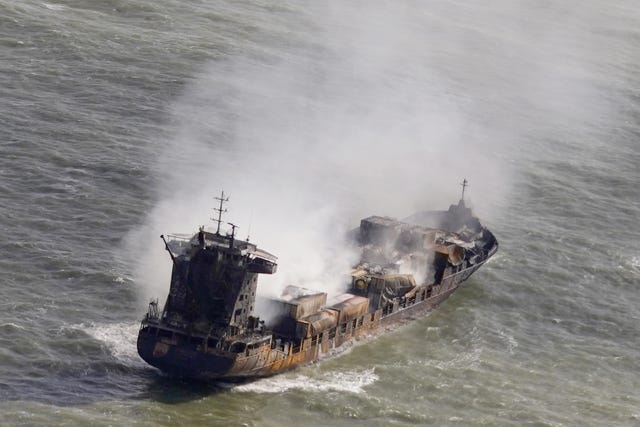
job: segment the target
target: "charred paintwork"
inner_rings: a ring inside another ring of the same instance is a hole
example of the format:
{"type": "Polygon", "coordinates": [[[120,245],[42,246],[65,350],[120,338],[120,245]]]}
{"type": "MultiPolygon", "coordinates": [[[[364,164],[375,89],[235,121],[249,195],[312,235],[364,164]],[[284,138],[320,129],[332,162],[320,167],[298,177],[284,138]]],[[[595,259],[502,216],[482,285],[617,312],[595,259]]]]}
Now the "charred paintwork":
{"type": "MultiPolygon", "coordinates": [[[[188,378],[233,380],[269,376],[315,361],[334,352],[361,336],[372,336],[427,313],[448,298],[467,278],[497,252],[498,244],[493,234],[483,227],[461,200],[447,211],[420,212],[402,221],[384,217],[371,217],[363,220],[351,237],[362,247],[362,260],[352,271],[352,282],[339,302],[327,303],[327,294],[288,287],[282,298],[270,300],[278,315],[266,322],[254,315],[258,274],[274,274],[277,268],[276,257],[248,242],[236,240],[234,235],[227,236],[202,230],[191,238],[174,237],[166,243],[174,264],[169,295],[161,313],[154,301],[142,322],[137,344],[139,354],[148,363],[169,374],[188,378]],[[419,271],[415,275],[401,271],[407,268],[419,271]]],[[[223,194],[220,209],[215,210],[222,213],[223,194]]]]}

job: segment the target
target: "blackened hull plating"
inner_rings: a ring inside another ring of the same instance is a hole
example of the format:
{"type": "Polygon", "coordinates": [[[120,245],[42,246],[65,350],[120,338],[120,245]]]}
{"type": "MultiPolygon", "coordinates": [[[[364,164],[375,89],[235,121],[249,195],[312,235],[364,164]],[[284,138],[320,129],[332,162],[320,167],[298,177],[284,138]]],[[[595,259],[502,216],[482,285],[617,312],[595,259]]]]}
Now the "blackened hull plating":
{"type": "Polygon", "coordinates": [[[175,334],[171,337],[160,337],[157,332],[141,330],[138,340],[138,351],[146,362],[172,375],[203,380],[227,380],[231,381],[271,376],[318,360],[332,354],[338,354],[341,347],[359,338],[371,337],[394,329],[412,320],[419,318],[439,305],[458,289],[460,282],[466,280],[481,264],[444,279],[438,290],[433,290],[434,296],[426,297],[427,288],[417,292],[414,299],[401,302],[386,314],[380,309],[325,332],[316,339],[312,338],[301,341],[299,346],[290,346],[286,348],[273,348],[270,344],[252,354],[228,352],[195,344],[175,334]]]}

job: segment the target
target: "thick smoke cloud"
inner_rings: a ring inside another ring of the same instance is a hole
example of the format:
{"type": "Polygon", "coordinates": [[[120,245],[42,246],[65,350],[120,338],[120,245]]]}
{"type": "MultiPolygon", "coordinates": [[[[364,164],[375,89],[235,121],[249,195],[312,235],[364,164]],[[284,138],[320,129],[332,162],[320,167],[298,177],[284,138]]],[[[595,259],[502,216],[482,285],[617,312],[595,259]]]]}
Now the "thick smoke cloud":
{"type": "Polygon", "coordinates": [[[455,81],[444,74],[435,54],[450,37],[424,25],[430,19],[408,7],[388,5],[379,7],[315,10],[303,19],[312,20],[310,34],[294,34],[301,40],[262,51],[254,46],[246,52],[207,64],[176,105],[172,115],[179,129],[160,157],[157,206],[151,211],[143,227],[131,236],[131,246],[145,241],[137,275],[144,288],[143,297],[164,295],[168,286],[170,263],[157,236],[169,232],[195,232],[199,225],[212,226],[214,198],[223,189],[231,196],[225,220],[240,225],[239,236],[247,237],[279,257],[279,271],[275,277],[262,277],[260,290],[275,296],[283,286],[293,284],[335,293],[341,289],[357,254],[344,243],[343,235],[363,217],[375,214],[403,217],[421,209],[441,209],[458,200],[462,177],[470,179],[478,211],[487,217],[494,200],[504,196],[507,178],[494,153],[505,137],[491,124],[469,117],[469,100],[455,94],[455,81]]]}

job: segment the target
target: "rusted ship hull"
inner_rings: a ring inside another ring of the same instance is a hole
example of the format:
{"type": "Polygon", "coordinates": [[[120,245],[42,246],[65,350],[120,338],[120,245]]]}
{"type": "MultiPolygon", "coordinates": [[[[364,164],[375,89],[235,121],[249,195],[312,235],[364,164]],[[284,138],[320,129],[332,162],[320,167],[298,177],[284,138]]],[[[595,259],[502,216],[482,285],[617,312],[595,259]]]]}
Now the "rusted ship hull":
{"type": "Polygon", "coordinates": [[[238,352],[221,349],[218,342],[207,337],[187,333],[182,330],[169,328],[153,321],[144,322],[140,331],[137,344],[139,353],[146,362],[171,375],[202,380],[242,381],[247,379],[271,376],[337,354],[355,340],[370,338],[393,329],[412,320],[422,317],[440,304],[456,291],[464,281],[497,251],[497,242],[485,259],[473,266],[444,278],[438,286],[420,286],[411,297],[395,301],[393,305],[378,309],[338,325],[315,336],[294,342],[282,343],[273,339],[256,348],[238,352]]]}
{"type": "Polygon", "coordinates": [[[361,258],[351,272],[351,283],[345,283],[345,293],[328,297],[327,293],[291,285],[286,287],[279,298],[260,298],[256,296],[258,275],[276,273],[277,258],[252,243],[235,239],[233,223],[231,234],[223,235],[219,232],[223,202],[229,199],[221,195],[216,233],[201,230],[191,238],[175,237],[165,244],[173,263],[170,290],[162,313],[153,301],[140,327],[137,345],[140,356],[148,363],[171,375],[196,379],[229,381],[270,376],[337,354],[359,338],[376,336],[436,308],[497,251],[498,243],[492,233],[480,224],[462,200],[445,211],[421,211],[402,221],[387,217],[373,216],[361,220],[359,227],[349,234],[352,244],[361,249],[361,258]]]}

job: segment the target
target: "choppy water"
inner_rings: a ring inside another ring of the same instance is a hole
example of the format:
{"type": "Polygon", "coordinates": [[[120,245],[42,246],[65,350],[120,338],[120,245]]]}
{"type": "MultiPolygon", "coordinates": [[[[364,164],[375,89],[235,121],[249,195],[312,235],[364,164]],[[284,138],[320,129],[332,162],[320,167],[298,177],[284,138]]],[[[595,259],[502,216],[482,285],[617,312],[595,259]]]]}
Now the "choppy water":
{"type": "Polygon", "coordinates": [[[565,425],[640,425],[640,226],[640,6],[633,1],[345,2],[309,6],[290,2],[0,0],[0,277],[0,409],[2,425],[565,425]],[[308,274],[322,280],[328,256],[343,257],[323,235],[336,214],[354,226],[359,216],[374,213],[402,216],[417,208],[443,208],[457,199],[461,177],[471,180],[468,199],[502,244],[498,255],[435,313],[373,342],[359,343],[342,356],[280,376],[240,386],[191,384],[164,377],[137,358],[134,338],[148,298],[166,293],[168,260],[156,235],[160,232],[191,232],[210,215],[211,197],[224,187],[235,198],[231,208],[260,245],[281,255],[281,271],[291,281],[308,274]]]}

